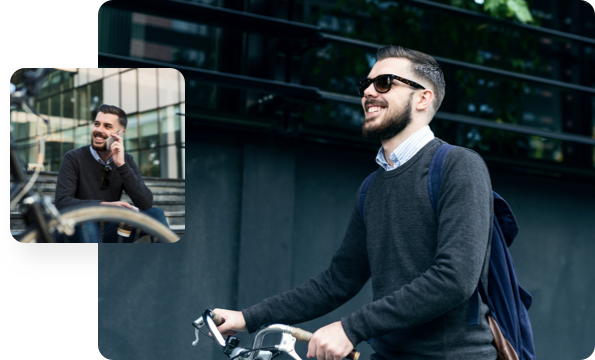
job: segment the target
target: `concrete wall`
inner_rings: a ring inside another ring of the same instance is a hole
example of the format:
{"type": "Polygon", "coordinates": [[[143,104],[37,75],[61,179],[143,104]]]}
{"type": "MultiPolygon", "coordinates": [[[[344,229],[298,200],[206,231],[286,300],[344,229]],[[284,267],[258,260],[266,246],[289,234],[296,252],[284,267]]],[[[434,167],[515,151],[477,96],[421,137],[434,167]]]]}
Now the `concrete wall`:
{"type": "MultiPolygon", "coordinates": [[[[190,345],[194,338],[191,323],[206,308],[222,307],[240,309],[251,305],[265,297],[290,289],[325,269],[342,239],[358,188],[364,177],[376,168],[373,152],[336,149],[321,145],[305,145],[283,140],[246,141],[239,137],[205,134],[187,142],[186,175],[186,234],[178,244],[107,244],[99,246],[99,348],[107,359],[225,359],[212,341],[203,337],[196,349],[190,345]]],[[[587,301],[595,297],[595,274],[592,256],[595,250],[595,191],[593,185],[510,173],[492,173],[494,188],[510,202],[520,224],[520,236],[511,248],[522,284],[534,295],[534,305],[530,311],[539,359],[584,359],[592,353],[595,340],[595,307],[587,301]]],[[[369,283],[357,297],[332,313],[300,326],[311,331],[336,320],[372,299],[369,283]]],[[[366,343],[358,346],[366,360],[371,352],[366,343]]],[[[298,354],[305,360],[306,346],[297,343],[298,354]]],[[[242,335],[242,345],[249,345],[250,335],[242,335]]]]}

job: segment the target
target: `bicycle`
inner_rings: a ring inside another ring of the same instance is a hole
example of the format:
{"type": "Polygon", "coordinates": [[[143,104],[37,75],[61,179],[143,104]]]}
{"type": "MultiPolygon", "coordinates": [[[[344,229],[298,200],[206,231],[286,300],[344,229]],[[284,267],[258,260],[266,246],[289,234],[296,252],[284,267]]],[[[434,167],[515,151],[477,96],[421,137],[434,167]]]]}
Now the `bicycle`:
{"type": "Polygon", "coordinates": [[[89,206],[77,208],[61,213],[56,208],[48,196],[43,196],[31,190],[37,179],[43,165],[45,153],[45,139],[51,132],[50,122],[34,110],[35,98],[38,94],[42,84],[53,69],[28,70],[22,74],[24,84],[20,89],[11,83],[11,92],[10,97],[11,109],[16,108],[36,116],[47,125],[47,132],[42,135],[40,121],[37,122],[39,152],[33,175],[28,177],[24,164],[19,156],[16,144],[11,129],[10,170],[11,180],[15,183],[11,188],[11,209],[19,207],[24,216],[27,229],[17,240],[26,243],[44,242],[49,243],[55,242],[59,239],[65,242],[69,242],[77,226],[84,227],[86,222],[95,222],[100,223],[125,221],[136,228],[135,237],[132,238],[133,242],[139,239],[142,232],[149,235],[151,242],[161,242],[172,243],[178,241],[179,237],[165,226],[157,221],[143,214],[136,213],[127,209],[109,206],[89,206]]]}
{"type": "MultiPolygon", "coordinates": [[[[296,340],[307,344],[312,337],[312,333],[299,328],[287,325],[277,324],[267,325],[262,327],[256,332],[252,348],[245,348],[239,347],[240,340],[234,336],[228,336],[225,340],[217,327],[225,321],[220,316],[209,309],[203,312],[202,316],[192,323],[195,328],[195,340],[191,345],[196,346],[199,341],[199,335],[201,332],[206,336],[216,341],[221,348],[222,352],[232,360],[238,359],[247,360],[270,360],[284,352],[297,360],[302,360],[296,352],[294,348],[296,340]],[[262,347],[264,337],[270,334],[282,334],[280,342],[276,346],[262,347]],[[204,333],[201,329],[206,324],[211,334],[204,333]]],[[[346,358],[354,360],[359,360],[360,354],[354,349],[346,358]]]]}

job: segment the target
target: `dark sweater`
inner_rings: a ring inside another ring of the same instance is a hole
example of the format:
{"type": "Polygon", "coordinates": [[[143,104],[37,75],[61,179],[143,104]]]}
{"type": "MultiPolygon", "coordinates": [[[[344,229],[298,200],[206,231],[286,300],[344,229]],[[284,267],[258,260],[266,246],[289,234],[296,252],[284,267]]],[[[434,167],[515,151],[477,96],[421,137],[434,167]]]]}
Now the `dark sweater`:
{"type": "Polygon", "coordinates": [[[250,333],[267,323],[299,323],[321,316],[337,308],[356,295],[371,277],[374,300],[341,320],[344,330],[353,344],[373,338],[371,345],[378,354],[387,359],[497,359],[495,349],[491,344],[492,336],[484,316],[488,308],[482,303],[481,325],[469,326],[469,300],[478,283],[480,276],[487,282],[487,259],[491,235],[492,205],[491,183],[485,163],[477,154],[468,149],[456,148],[450,152],[445,163],[437,216],[432,209],[427,188],[427,175],[432,157],[442,141],[435,138],[402,166],[389,172],[380,167],[368,193],[364,213],[365,225],[357,209],[357,199],[344,239],[327,270],[292,290],[268,299],[243,311],[250,333]]]}
{"type": "Polygon", "coordinates": [[[101,189],[101,182],[105,166],[97,161],[91,153],[89,145],[69,151],[64,155],[58,176],[55,197],[55,204],[58,209],[62,210],[68,207],[86,205],[99,205],[101,201],[111,202],[120,200],[124,189],[135,206],[141,210],[145,210],[152,207],[153,201],[153,196],[150,190],[145,185],[139,170],[131,154],[125,153],[125,164],[118,168],[112,161],[109,165],[112,169],[109,175],[109,185],[107,189],[101,189]]]}

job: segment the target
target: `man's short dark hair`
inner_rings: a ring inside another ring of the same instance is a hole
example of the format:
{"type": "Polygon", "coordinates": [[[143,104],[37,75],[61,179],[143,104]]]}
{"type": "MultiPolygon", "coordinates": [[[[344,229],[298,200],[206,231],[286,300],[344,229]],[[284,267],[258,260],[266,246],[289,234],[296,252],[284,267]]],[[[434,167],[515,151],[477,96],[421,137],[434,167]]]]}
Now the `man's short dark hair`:
{"type": "Polygon", "coordinates": [[[390,45],[377,49],[376,60],[379,61],[389,58],[406,58],[412,62],[412,69],[413,73],[423,79],[428,80],[431,86],[435,96],[434,111],[437,111],[443,101],[445,94],[445,84],[444,75],[439,65],[434,58],[424,53],[399,46],[394,45],[390,45]]]}
{"type": "Polygon", "coordinates": [[[120,125],[125,129],[127,126],[127,116],[125,112],[121,109],[117,107],[112,105],[111,105],[104,104],[100,105],[97,111],[106,114],[113,114],[118,116],[120,125]]]}

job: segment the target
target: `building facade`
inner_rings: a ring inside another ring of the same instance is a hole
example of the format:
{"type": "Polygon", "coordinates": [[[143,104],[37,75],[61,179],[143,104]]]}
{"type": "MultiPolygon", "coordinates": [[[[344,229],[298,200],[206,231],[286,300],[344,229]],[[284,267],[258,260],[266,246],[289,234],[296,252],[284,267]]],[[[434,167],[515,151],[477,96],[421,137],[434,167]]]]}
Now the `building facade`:
{"type": "MultiPolygon", "coordinates": [[[[141,289],[134,286],[139,274],[124,275],[115,250],[99,248],[99,348],[106,358],[133,357],[158,358],[158,354],[219,360],[220,350],[205,341],[195,348],[179,343],[193,328],[180,326],[197,317],[205,308],[219,307],[241,309],[300,284],[326,268],[343,237],[360,183],[377,167],[374,158],[380,144],[361,137],[363,113],[355,82],[369,74],[377,47],[393,43],[425,52],[435,57],[445,72],[447,88],[443,104],[431,125],[435,135],[451,143],[474,149],[487,161],[494,189],[510,203],[520,224],[520,235],[511,249],[522,285],[535,297],[530,311],[539,359],[585,358],[592,354],[595,331],[589,320],[595,313],[588,300],[594,297],[595,270],[590,256],[595,249],[595,87],[595,14],[588,3],[577,0],[528,0],[535,23],[530,26],[509,18],[497,18],[483,11],[479,1],[271,0],[208,0],[179,2],[145,0],[141,6],[111,2],[99,11],[99,64],[103,67],[176,67],[185,76],[188,96],[186,110],[187,131],[192,134],[187,161],[188,216],[195,221],[188,225],[184,241],[157,254],[135,254],[131,269],[151,261],[150,278],[174,278],[180,281],[156,281],[141,289]],[[158,325],[160,330],[149,334],[127,319],[142,319],[158,325]],[[160,299],[145,306],[131,307],[123,298],[142,303],[145,298],[160,299]],[[130,288],[123,297],[119,289],[130,288]]],[[[369,284],[356,297],[336,311],[300,325],[311,332],[360,308],[373,299],[369,284]]],[[[366,359],[372,350],[364,343],[357,346],[366,359]]],[[[297,346],[298,353],[305,359],[305,348],[297,346]]]]}

